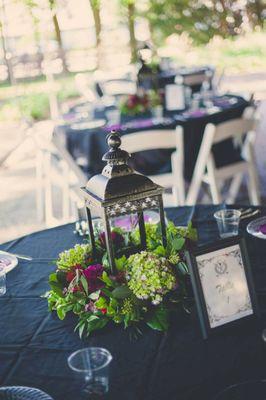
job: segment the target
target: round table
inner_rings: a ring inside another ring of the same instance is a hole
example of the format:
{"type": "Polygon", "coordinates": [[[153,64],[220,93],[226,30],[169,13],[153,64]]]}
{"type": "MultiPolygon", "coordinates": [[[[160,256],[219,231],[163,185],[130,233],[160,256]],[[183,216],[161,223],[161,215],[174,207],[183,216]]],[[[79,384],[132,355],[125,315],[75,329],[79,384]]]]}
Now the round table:
{"type": "MultiPolygon", "coordinates": [[[[119,130],[122,135],[140,131],[156,129],[173,129],[178,125],[182,125],[184,132],[184,173],[185,177],[188,181],[191,179],[206,125],[209,123],[218,124],[222,122],[241,117],[244,110],[249,104],[246,100],[238,96],[226,96],[213,98],[214,105],[220,108],[211,113],[203,110],[190,113],[184,112],[165,112],[165,117],[160,121],[153,119],[149,113],[139,117],[134,117],[122,116],[121,124],[102,128],[88,129],[72,129],[70,122],[66,125],[57,126],[54,133],[67,148],[69,152],[77,162],[82,159],[84,172],[90,176],[100,173],[105,164],[102,161],[102,155],[107,151],[106,138],[107,132],[114,128],[119,130]]],[[[171,171],[171,154],[174,150],[149,150],[132,156],[133,166],[137,171],[147,175],[152,175],[171,171]]],[[[240,149],[234,145],[233,141],[230,139],[217,144],[213,146],[213,152],[217,168],[241,160],[240,149]]],[[[105,119],[108,108],[104,110],[94,109],[94,118],[99,119],[105,119]]]]}
{"type": "MultiPolygon", "coordinates": [[[[73,223],[29,235],[0,246],[2,250],[31,255],[34,259],[30,262],[20,260],[18,266],[7,275],[7,294],[0,298],[0,385],[19,385],[36,387],[45,391],[56,400],[77,400],[81,398],[79,387],[67,365],[67,358],[73,351],[86,346],[105,346],[113,355],[110,374],[110,391],[106,399],[137,400],[184,400],[201,399],[208,400],[227,386],[242,381],[253,379],[263,379],[266,375],[266,344],[261,340],[262,327],[266,325],[265,321],[255,323],[244,329],[225,330],[223,334],[212,335],[208,340],[203,340],[195,310],[189,315],[181,313],[172,323],[168,333],[160,333],[147,328],[143,328],[143,335],[137,340],[131,339],[128,332],[119,326],[109,326],[83,341],[73,330],[76,322],[74,317],[69,316],[64,321],[60,321],[55,314],[48,312],[46,299],[39,297],[48,290],[48,276],[55,268],[52,262],[60,252],[81,241],[81,238],[73,234],[73,223]]],[[[185,225],[192,219],[199,232],[199,244],[218,240],[217,227],[212,215],[220,206],[198,206],[173,209],[167,209],[167,216],[177,224],[185,225]]],[[[245,232],[246,221],[241,223],[241,230],[247,238],[248,249],[257,293],[266,285],[266,247],[264,241],[248,236],[245,232]]],[[[264,295],[259,295],[261,314],[265,311],[264,295]]],[[[266,208],[261,208],[261,215],[266,215],[266,208]]]]}

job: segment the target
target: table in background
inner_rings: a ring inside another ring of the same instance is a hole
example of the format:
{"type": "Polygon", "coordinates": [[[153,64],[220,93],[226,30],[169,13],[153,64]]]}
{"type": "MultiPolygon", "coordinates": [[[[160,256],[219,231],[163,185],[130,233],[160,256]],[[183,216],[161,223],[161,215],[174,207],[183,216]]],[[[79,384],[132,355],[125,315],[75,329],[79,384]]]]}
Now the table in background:
{"type": "MultiPolygon", "coordinates": [[[[64,125],[56,127],[54,134],[59,137],[75,160],[83,159],[83,168],[88,177],[100,173],[104,165],[102,161],[102,155],[107,151],[106,134],[112,128],[116,128],[123,134],[154,129],[174,129],[177,125],[181,125],[184,130],[184,173],[187,180],[191,179],[205,128],[208,123],[218,124],[225,121],[241,117],[244,110],[249,104],[246,100],[238,96],[227,96],[228,100],[235,98],[236,100],[235,104],[231,104],[225,101],[219,101],[219,97],[216,101],[220,106],[221,110],[210,114],[205,114],[201,111],[190,114],[173,112],[165,114],[165,118],[160,121],[154,119],[148,114],[144,117],[135,118],[122,116],[121,124],[109,128],[93,129],[72,129],[70,125],[64,125]]],[[[152,175],[171,171],[171,154],[173,150],[152,150],[139,153],[133,156],[133,167],[138,171],[146,175],[152,175]]],[[[213,146],[214,157],[218,167],[226,165],[241,159],[240,150],[233,143],[230,139],[213,146]]],[[[95,118],[106,118],[105,110],[95,110],[94,115],[95,118]]]]}
{"type": "MultiPolygon", "coordinates": [[[[0,322],[0,385],[23,385],[37,387],[47,392],[57,400],[79,400],[79,390],[72,374],[67,365],[67,358],[74,350],[87,346],[105,346],[113,355],[110,374],[111,385],[108,400],[197,400],[201,399],[209,400],[213,394],[230,384],[252,378],[258,379],[266,376],[266,345],[261,339],[262,325],[266,325],[264,295],[259,298],[264,321],[244,329],[229,330],[203,341],[195,311],[190,315],[181,314],[173,321],[168,333],[160,333],[144,327],[142,336],[137,340],[130,340],[129,333],[120,326],[107,326],[104,330],[94,333],[89,339],[80,340],[77,333],[73,331],[76,321],[70,316],[63,321],[58,320],[57,315],[48,313],[46,300],[40,297],[48,288],[48,276],[55,268],[49,259],[57,257],[58,253],[71,247],[82,239],[73,234],[73,223],[55,228],[35,233],[1,246],[5,250],[32,255],[35,259],[31,262],[20,261],[18,266],[7,275],[7,294],[0,298],[1,315],[0,322]]],[[[194,223],[198,228],[200,243],[210,242],[218,238],[216,223],[213,219],[213,213],[220,206],[198,206],[173,209],[167,209],[167,216],[177,224],[184,225],[193,218],[194,223]]],[[[266,242],[246,235],[244,224],[241,229],[247,238],[248,249],[257,292],[266,287],[266,242]]],[[[266,215],[266,208],[261,208],[262,215],[266,215]]]]}

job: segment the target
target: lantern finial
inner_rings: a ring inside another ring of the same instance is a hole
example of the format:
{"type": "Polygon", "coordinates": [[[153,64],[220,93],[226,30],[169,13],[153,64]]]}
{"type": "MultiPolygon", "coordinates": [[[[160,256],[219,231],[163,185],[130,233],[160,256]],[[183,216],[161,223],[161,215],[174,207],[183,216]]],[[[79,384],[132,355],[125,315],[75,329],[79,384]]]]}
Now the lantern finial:
{"type": "Polygon", "coordinates": [[[113,149],[117,149],[121,144],[121,139],[119,133],[116,131],[112,130],[107,136],[106,139],[107,143],[109,147],[109,148],[113,149]]]}
{"type": "Polygon", "coordinates": [[[120,134],[116,131],[111,131],[107,136],[106,140],[109,147],[109,148],[108,152],[103,155],[102,160],[107,162],[108,165],[120,165],[127,164],[127,160],[128,160],[130,156],[129,153],[124,150],[120,149],[121,141],[120,134]]]}

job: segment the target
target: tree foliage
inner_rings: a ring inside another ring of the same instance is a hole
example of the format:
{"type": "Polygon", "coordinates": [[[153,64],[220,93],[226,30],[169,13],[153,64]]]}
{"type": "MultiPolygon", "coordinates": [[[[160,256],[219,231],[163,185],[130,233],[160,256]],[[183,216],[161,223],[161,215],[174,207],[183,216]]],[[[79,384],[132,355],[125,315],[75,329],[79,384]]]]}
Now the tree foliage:
{"type": "Polygon", "coordinates": [[[263,18],[266,11],[266,4],[265,0],[166,0],[148,0],[148,9],[145,13],[145,17],[149,19],[150,25],[157,40],[160,41],[171,34],[176,33],[180,34],[186,30],[196,43],[206,43],[215,35],[219,35],[223,37],[233,36],[239,34],[247,28],[254,28],[258,25],[263,26],[263,18]]]}

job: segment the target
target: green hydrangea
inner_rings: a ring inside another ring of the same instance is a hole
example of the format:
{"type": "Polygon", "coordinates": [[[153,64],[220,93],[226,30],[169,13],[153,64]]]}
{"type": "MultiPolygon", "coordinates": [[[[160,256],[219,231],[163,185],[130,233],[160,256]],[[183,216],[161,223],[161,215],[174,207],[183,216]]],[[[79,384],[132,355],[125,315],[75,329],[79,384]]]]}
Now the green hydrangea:
{"type": "MultiPolygon", "coordinates": [[[[148,250],[152,250],[158,246],[161,242],[161,235],[160,226],[157,224],[145,223],[146,238],[147,246],[148,250]]],[[[131,238],[134,244],[136,244],[140,243],[140,237],[139,228],[136,228],[131,234],[131,238]]]]}
{"type": "Polygon", "coordinates": [[[179,260],[180,262],[180,255],[177,253],[173,254],[171,254],[168,258],[169,262],[175,265],[178,264],[179,260]]]}
{"type": "Polygon", "coordinates": [[[134,304],[133,299],[129,298],[127,298],[123,300],[123,304],[121,309],[121,313],[124,315],[132,313],[134,310],[134,304]]]}
{"type": "Polygon", "coordinates": [[[130,256],[127,263],[127,273],[128,287],[138,299],[145,300],[151,300],[153,305],[157,305],[161,303],[163,299],[163,295],[172,290],[176,287],[176,277],[169,263],[166,258],[157,256],[158,255],[145,251],[130,256]]]}
{"type": "Polygon", "coordinates": [[[88,244],[76,244],[75,247],[65,251],[59,254],[59,257],[57,261],[57,267],[60,269],[68,270],[72,268],[72,267],[76,265],[80,265],[83,267],[87,266],[86,265],[86,261],[91,257],[91,246],[88,244]]]}

